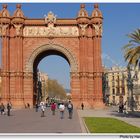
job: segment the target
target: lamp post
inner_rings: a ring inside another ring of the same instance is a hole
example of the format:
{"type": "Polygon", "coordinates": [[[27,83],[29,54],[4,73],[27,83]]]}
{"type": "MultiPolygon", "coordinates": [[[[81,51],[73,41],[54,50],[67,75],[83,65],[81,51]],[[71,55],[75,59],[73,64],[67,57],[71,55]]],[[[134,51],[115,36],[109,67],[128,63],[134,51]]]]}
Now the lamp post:
{"type": "Polygon", "coordinates": [[[37,78],[37,103],[39,103],[42,99],[42,86],[40,74],[38,71],[37,78]]]}
{"type": "Polygon", "coordinates": [[[128,92],[128,96],[129,94],[128,99],[128,106],[129,106],[131,111],[134,111],[134,102],[133,93],[134,85],[133,81],[137,81],[138,79],[136,70],[135,72],[133,76],[132,76],[130,67],[127,68],[128,72],[127,82],[128,92]]]}
{"type": "Polygon", "coordinates": [[[109,103],[109,94],[110,96],[109,92],[109,88],[108,84],[107,73],[103,73],[102,81],[103,85],[103,94],[104,102],[107,106],[109,103]]]}

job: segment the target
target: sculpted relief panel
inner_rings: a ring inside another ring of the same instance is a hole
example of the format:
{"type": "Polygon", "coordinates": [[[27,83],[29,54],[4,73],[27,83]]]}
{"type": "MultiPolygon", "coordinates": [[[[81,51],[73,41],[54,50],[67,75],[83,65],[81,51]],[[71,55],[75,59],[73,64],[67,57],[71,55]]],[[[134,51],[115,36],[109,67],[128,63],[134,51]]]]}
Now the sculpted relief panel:
{"type": "Polygon", "coordinates": [[[51,27],[51,25],[47,27],[40,27],[30,26],[26,26],[23,30],[23,36],[26,37],[77,37],[79,36],[79,32],[77,27],[55,27],[52,25],[51,27]]]}

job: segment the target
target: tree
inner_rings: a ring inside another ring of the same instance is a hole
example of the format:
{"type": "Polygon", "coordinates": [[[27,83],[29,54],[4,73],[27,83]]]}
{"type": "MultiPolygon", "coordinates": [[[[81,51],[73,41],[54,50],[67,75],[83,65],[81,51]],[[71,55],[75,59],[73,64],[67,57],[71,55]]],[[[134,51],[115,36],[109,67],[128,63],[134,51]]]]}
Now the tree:
{"type": "Polygon", "coordinates": [[[140,64],[140,60],[139,62],[140,56],[140,29],[138,29],[132,33],[128,34],[128,38],[130,38],[130,40],[128,44],[123,47],[124,51],[125,62],[126,61],[128,61],[128,66],[133,65],[134,67],[138,66],[139,68],[140,64]]]}
{"type": "MultiPolygon", "coordinates": [[[[1,79],[1,75],[0,75],[0,98],[1,98],[1,94],[2,94],[2,79],[1,79]]],[[[0,73],[1,74],[1,73],[0,73]]]]}
{"type": "Polygon", "coordinates": [[[57,80],[48,79],[48,94],[50,98],[55,98],[66,99],[66,93],[62,85],[59,84],[57,80]]]}
{"type": "Polygon", "coordinates": [[[71,100],[71,95],[67,95],[67,99],[70,100],[71,100]]]}
{"type": "MultiPolygon", "coordinates": [[[[1,92],[2,92],[2,84],[0,80],[0,97],[1,97],[1,92]]],[[[1,79],[0,79],[1,80],[1,79]]]]}

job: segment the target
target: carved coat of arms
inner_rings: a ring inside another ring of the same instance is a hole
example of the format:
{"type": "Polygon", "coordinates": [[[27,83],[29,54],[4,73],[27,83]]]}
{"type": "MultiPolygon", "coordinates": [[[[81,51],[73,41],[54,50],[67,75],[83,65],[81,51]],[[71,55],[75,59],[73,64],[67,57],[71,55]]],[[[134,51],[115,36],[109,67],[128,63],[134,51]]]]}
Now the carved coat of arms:
{"type": "Polygon", "coordinates": [[[56,23],[56,15],[55,15],[50,11],[47,16],[45,14],[45,23],[47,24],[51,23],[49,24],[52,24],[56,23]]]}

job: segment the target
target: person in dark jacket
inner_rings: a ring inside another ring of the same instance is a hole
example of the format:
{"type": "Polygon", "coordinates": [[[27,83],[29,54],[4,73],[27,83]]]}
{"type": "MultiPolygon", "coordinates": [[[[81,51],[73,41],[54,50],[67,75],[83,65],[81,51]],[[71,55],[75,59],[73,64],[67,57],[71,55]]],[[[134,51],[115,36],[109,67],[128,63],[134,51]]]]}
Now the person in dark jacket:
{"type": "Polygon", "coordinates": [[[39,105],[37,104],[39,103],[36,103],[35,108],[36,108],[36,112],[38,112],[39,105]]]}
{"type": "Polygon", "coordinates": [[[7,115],[10,116],[10,112],[11,108],[12,108],[10,103],[7,103],[7,115]]]}
{"type": "Polygon", "coordinates": [[[72,119],[73,111],[73,105],[70,100],[67,105],[67,107],[69,114],[69,119],[72,119]]]}
{"type": "Polygon", "coordinates": [[[81,107],[83,111],[84,109],[84,104],[82,102],[81,107]]]}
{"type": "Polygon", "coordinates": [[[1,114],[1,115],[5,113],[5,107],[3,103],[2,102],[0,106],[1,114]]]}

